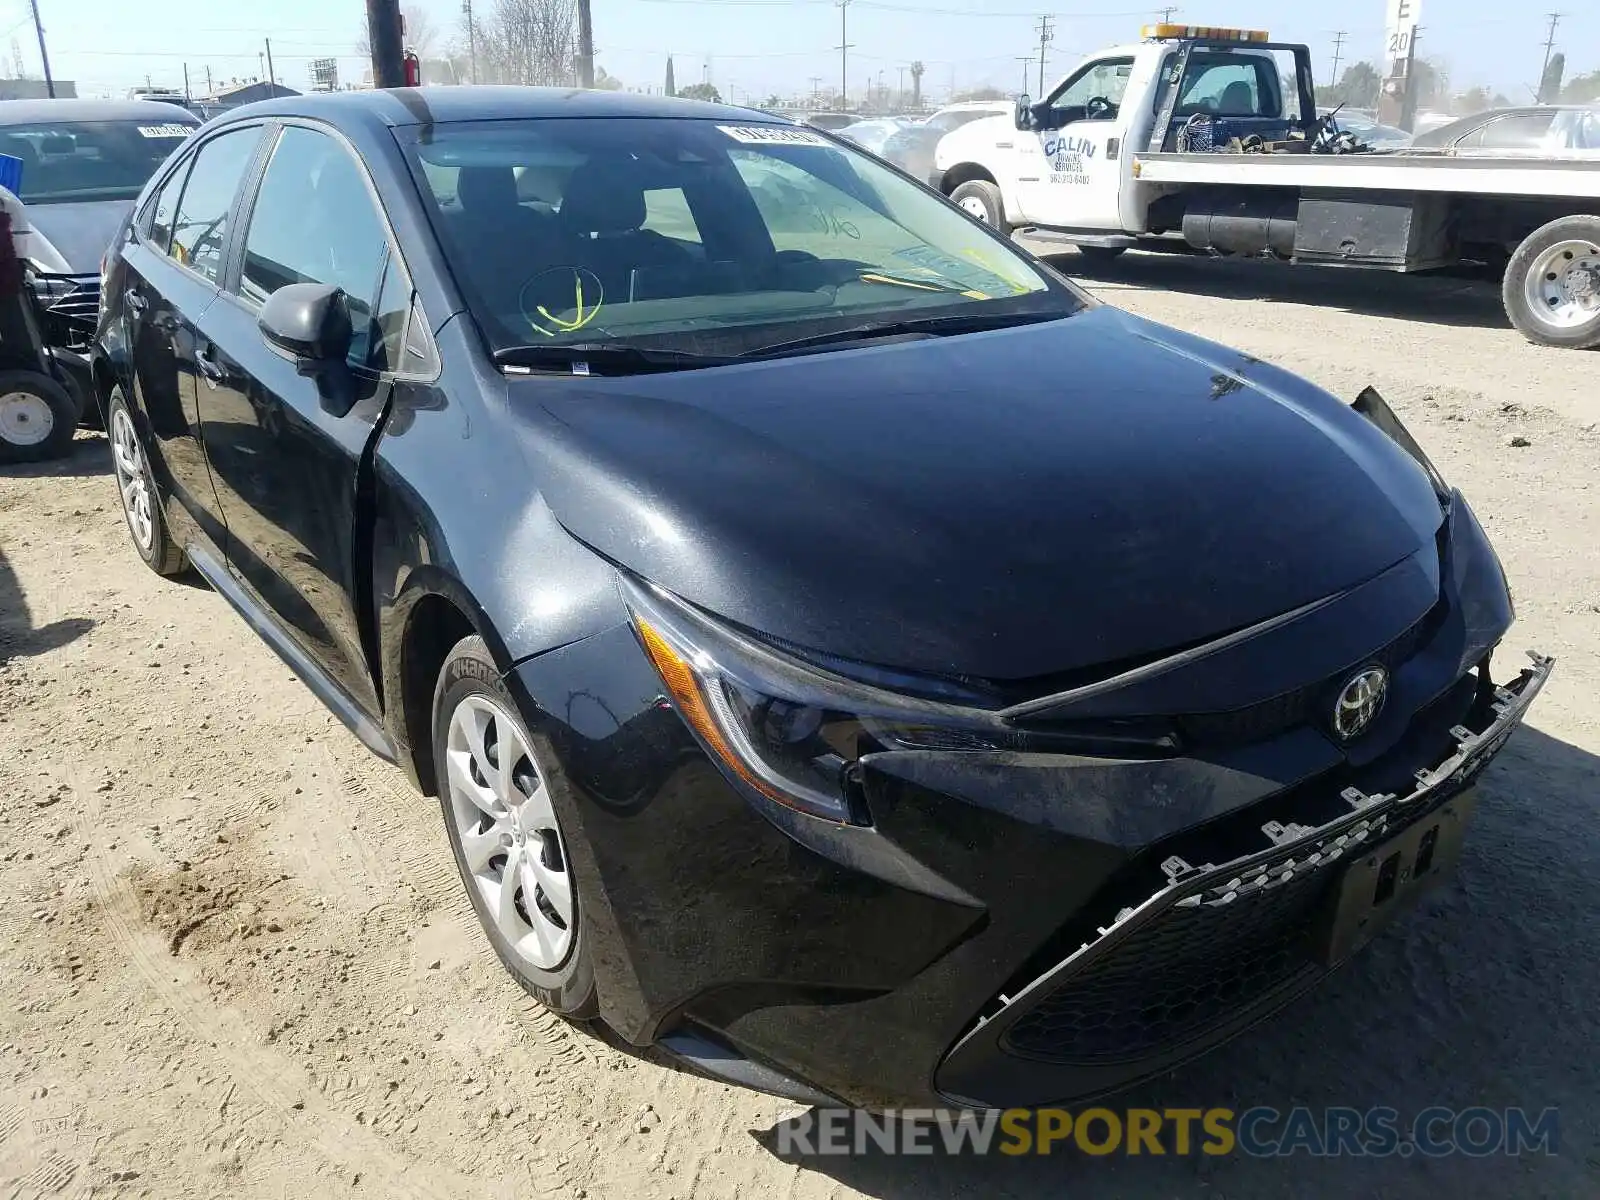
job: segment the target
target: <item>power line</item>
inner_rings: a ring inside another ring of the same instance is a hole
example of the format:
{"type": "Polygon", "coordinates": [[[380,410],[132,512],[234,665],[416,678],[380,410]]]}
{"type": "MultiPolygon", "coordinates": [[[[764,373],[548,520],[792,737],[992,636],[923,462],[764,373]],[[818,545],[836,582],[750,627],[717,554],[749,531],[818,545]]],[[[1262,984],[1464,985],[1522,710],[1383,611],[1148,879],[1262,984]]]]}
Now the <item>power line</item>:
{"type": "Polygon", "coordinates": [[[1541,69],[1538,99],[1538,103],[1545,103],[1552,99],[1544,96],[1545,82],[1554,46],[1556,29],[1563,14],[1558,12],[1548,13],[1550,23],[1545,50],[1544,62],[1541,69]]]}
{"type": "Polygon", "coordinates": [[[1042,100],[1044,96],[1046,55],[1048,47],[1053,40],[1054,31],[1051,23],[1052,19],[1049,15],[1042,15],[1038,18],[1039,48],[1039,96],[1042,100]]]}
{"type": "Polygon", "coordinates": [[[841,25],[841,41],[838,47],[840,54],[841,78],[841,104],[848,106],[848,85],[847,62],[848,50],[852,47],[848,41],[847,28],[847,16],[848,8],[852,0],[837,0],[837,5],[840,11],[841,25]]]}

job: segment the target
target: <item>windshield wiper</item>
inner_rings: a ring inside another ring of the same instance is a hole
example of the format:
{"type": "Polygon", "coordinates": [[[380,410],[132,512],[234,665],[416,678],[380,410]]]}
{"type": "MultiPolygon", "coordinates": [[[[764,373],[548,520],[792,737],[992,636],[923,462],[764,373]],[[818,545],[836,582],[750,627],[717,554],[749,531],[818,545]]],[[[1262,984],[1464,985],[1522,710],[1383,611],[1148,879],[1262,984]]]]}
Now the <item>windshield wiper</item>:
{"type": "Polygon", "coordinates": [[[1073,314],[1060,312],[1021,314],[974,314],[937,316],[849,327],[758,347],[739,356],[746,359],[777,357],[811,348],[846,342],[920,334],[939,336],[982,331],[1057,320],[1073,314]]]}
{"type": "Polygon", "coordinates": [[[702,368],[729,364],[738,360],[731,357],[644,347],[625,343],[599,343],[585,342],[518,345],[495,350],[492,358],[498,366],[529,370],[560,371],[574,375],[620,375],[702,368]]]}

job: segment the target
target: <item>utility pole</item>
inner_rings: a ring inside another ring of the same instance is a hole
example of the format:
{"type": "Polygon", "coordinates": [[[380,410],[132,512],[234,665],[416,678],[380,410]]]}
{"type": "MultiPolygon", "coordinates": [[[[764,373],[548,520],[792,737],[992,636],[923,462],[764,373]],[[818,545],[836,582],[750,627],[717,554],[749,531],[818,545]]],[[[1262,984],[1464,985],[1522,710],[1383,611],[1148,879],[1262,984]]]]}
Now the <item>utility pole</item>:
{"type": "Polygon", "coordinates": [[[1018,56],[1017,60],[1022,66],[1022,94],[1026,94],[1029,87],[1029,75],[1033,60],[1033,54],[1023,56],[1018,56]]]}
{"type": "Polygon", "coordinates": [[[270,86],[269,95],[276,98],[277,86],[270,42],[270,38],[265,38],[265,54],[267,67],[268,81],[270,86]]]}
{"type": "Polygon", "coordinates": [[[591,4],[589,0],[578,0],[579,36],[579,87],[591,89],[594,85],[594,53],[591,4]]]}
{"type": "Polygon", "coordinates": [[[191,103],[190,81],[188,65],[186,61],[183,65],[184,87],[184,99],[186,105],[191,103]]]}
{"type": "Polygon", "coordinates": [[[30,0],[33,20],[36,30],[41,57],[42,66],[48,97],[54,99],[56,94],[47,51],[44,32],[40,18],[38,6],[38,0],[30,0]]]}
{"type": "Polygon", "coordinates": [[[1041,15],[1039,19],[1039,100],[1044,98],[1047,47],[1052,43],[1054,33],[1051,16],[1041,15]]]}
{"type": "Polygon", "coordinates": [[[216,94],[214,87],[211,67],[207,64],[206,69],[207,93],[208,99],[216,94]]]}
{"type": "Polygon", "coordinates": [[[1545,97],[1543,93],[1545,78],[1548,71],[1554,45],[1556,29],[1563,14],[1558,12],[1547,13],[1550,22],[1545,51],[1545,56],[1540,75],[1540,91],[1536,101],[1541,104],[1554,102],[1555,97],[1545,97]]]}
{"type": "Polygon", "coordinates": [[[1338,72],[1342,57],[1342,47],[1348,35],[1346,31],[1340,30],[1335,33],[1335,40],[1331,75],[1328,81],[1330,85],[1337,85],[1339,77],[1338,72]]]}
{"type": "Polygon", "coordinates": [[[1400,128],[1408,133],[1413,133],[1418,100],[1415,70],[1416,55],[1415,48],[1423,28],[1417,25],[1414,29],[1409,42],[1404,84],[1405,88],[1401,109],[1400,128]]]}
{"type": "Polygon", "coordinates": [[[463,0],[462,8],[467,26],[469,46],[469,72],[472,83],[476,84],[478,80],[476,69],[476,47],[475,36],[476,32],[472,6],[472,0],[463,0]]]}
{"type": "Polygon", "coordinates": [[[811,85],[811,103],[812,107],[816,107],[819,103],[820,91],[820,85],[822,81],[822,77],[814,77],[809,77],[809,81],[811,85]]]}
{"type": "Polygon", "coordinates": [[[1178,6],[1166,6],[1161,10],[1162,16],[1162,23],[1170,23],[1172,16],[1178,10],[1178,6]]]}
{"type": "Polygon", "coordinates": [[[366,0],[374,88],[402,88],[406,82],[401,15],[398,0],[366,0]]]}
{"type": "Polygon", "coordinates": [[[850,0],[837,0],[841,15],[841,43],[839,48],[841,55],[841,107],[848,108],[848,90],[847,53],[851,45],[848,41],[847,30],[847,12],[850,0]]]}

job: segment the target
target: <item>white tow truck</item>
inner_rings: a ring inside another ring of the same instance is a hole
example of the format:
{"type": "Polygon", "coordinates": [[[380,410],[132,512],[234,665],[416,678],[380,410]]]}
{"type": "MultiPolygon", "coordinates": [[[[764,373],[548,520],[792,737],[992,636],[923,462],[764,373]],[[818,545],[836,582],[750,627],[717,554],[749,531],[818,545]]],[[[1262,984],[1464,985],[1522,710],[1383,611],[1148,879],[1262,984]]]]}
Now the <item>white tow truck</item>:
{"type": "Polygon", "coordinates": [[[1001,229],[1074,245],[1089,259],[1107,260],[1127,249],[1187,246],[1217,254],[1271,257],[1297,263],[1415,272],[1477,261],[1504,268],[1503,301],[1512,324],[1533,342],[1576,349],[1600,345],[1600,156],[1490,158],[1461,153],[1368,150],[1316,110],[1309,50],[1256,31],[1164,24],[1144,27],[1140,42],[1105,49],[1086,58],[1037,103],[1019,97],[1014,114],[970,123],[940,141],[929,183],[974,215],[1001,229]]]}

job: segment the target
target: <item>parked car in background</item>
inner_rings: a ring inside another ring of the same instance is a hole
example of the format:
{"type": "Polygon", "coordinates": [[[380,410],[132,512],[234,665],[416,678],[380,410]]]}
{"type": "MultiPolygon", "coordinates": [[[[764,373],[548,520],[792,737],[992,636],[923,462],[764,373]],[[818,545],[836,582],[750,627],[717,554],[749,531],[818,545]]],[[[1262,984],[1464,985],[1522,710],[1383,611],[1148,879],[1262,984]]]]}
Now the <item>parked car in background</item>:
{"type": "Polygon", "coordinates": [[[1318,109],[1319,115],[1326,117],[1332,115],[1338,129],[1352,134],[1361,142],[1375,149],[1397,149],[1411,143],[1413,135],[1400,128],[1380,123],[1371,111],[1342,107],[1318,109]]]}
{"type": "Polygon", "coordinates": [[[912,119],[900,117],[887,117],[857,121],[836,131],[838,135],[850,141],[871,153],[883,157],[885,143],[896,133],[913,126],[917,123],[912,119]]]}
{"type": "Polygon", "coordinates": [[[1413,148],[1446,150],[1461,154],[1484,154],[1549,155],[1555,157],[1600,154],[1600,105],[1547,105],[1490,110],[1459,119],[1417,136],[1412,141],[1413,148]]]}
{"type": "Polygon", "coordinates": [[[934,154],[940,139],[972,121],[1013,112],[1013,103],[1000,101],[973,101],[954,103],[938,110],[923,121],[896,132],[885,141],[880,156],[919,180],[926,180],[933,167],[934,154]]]}
{"type": "Polygon", "coordinates": [[[0,103],[0,153],[21,160],[18,196],[26,208],[32,231],[19,249],[36,298],[41,337],[62,381],[79,401],[80,418],[94,424],[99,416],[89,379],[87,354],[98,317],[101,261],[113,237],[151,175],[202,122],[183,107],[162,102],[55,99],[0,103]]]}
{"type": "Polygon", "coordinates": [[[431,794],[483,934],[514,977],[552,1010],[668,1051],[709,1074],[816,1104],[1008,1107],[1087,1097],[1155,1074],[1246,1028],[1334,969],[1451,868],[1472,813],[1470,784],[1512,734],[1551,668],[1490,666],[1514,615],[1504,573],[1474,513],[1370,389],[1351,405],[1261,360],[1096,302],[1039,260],[855,146],[744,109],[604,91],[449,87],[265,100],[214,120],[152,181],[110,259],[97,353],[126,520],[138,555],[161,575],[192,565],[360,738],[431,794]],[[538,172],[540,202],[522,200],[518,171],[538,172]]]}
{"type": "Polygon", "coordinates": [[[816,128],[832,131],[837,131],[857,122],[860,118],[856,114],[833,112],[817,112],[808,114],[802,119],[802,123],[811,125],[816,128]]]}

